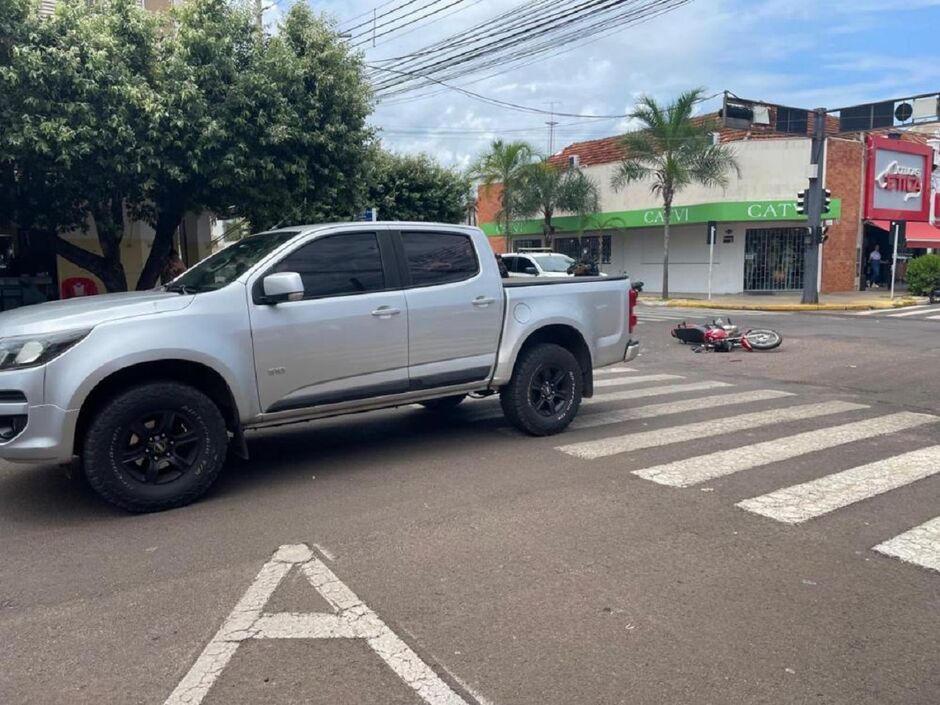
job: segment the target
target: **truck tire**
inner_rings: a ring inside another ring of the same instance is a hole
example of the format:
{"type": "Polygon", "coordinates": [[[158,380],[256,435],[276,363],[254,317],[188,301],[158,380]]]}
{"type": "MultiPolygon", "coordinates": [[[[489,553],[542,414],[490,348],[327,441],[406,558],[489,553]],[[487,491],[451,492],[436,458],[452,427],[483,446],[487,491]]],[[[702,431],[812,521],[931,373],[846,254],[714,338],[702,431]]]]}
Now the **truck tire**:
{"type": "Polygon", "coordinates": [[[518,429],[532,436],[544,436],[556,434],[564,430],[576,415],[581,402],[583,389],[583,372],[576,358],[570,351],[556,344],[542,343],[533,346],[522,353],[516,363],[510,382],[501,389],[500,396],[503,411],[507,419],[518,429]]]}
{"type": "Polygon", "coordinates": [[[466,398],[466,395],[455,395],[452,396],[420,402],[422,406],[429,410],[435,411],[446,412],[453,410],[466,398]]]}
{"type": "Polygon", "coordinates": [[[216,479],[224,463],[228,441],[226,425],[219,409],[206,395],[192,387],[171,381],[164,381],[139,385],[113,397],[99,409],[89,425],[84,441],[82,456],[85,474],[91,486],[109,503],[132,512],[155,512],[189,504],[204,494],[216,479]]]}

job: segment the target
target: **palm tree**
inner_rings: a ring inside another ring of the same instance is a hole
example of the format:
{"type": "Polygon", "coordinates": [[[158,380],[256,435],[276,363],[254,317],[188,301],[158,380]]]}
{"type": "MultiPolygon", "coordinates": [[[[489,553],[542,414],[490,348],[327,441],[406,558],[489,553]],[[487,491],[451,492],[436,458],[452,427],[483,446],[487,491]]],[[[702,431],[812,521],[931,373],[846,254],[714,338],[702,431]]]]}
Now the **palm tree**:
{"type": "Polygon", "coordinates": [[[662,299],[669,298],[668,276],[670,221],[674,197],[686,187],[694,183],[709,187],[726,187],[730,172],[740,173],[733,151],[727,144],[714,144],[713,135],[715,124],[709,120],[693,119],[693,108],[703,97],[703,89],[697,89],[682,93],[671,105],[661,106],[653,97],[645,96],[641,98],[630,116],[641,124],[641,128],[624,136],[622,143],[626,154],[612,178],[612,187],[618,191],[633,181],[650,180],[650,191],[662,198],[664,222],[664,242],[662,299]]]}
{"type": "Polygon", "coordinates": [[[479,181],[487,187],[499,183],[502,187],[500,209],[496,220],[503,221],[507,252],[511,245],[511,221],[519,212],[519,187],[524,173],[535,157],[535,151],[527,142],[519,141],[506,143],[498,139],[492,142],[489,151],[480,156],[469,170],[470,177],[479,181]]]}
{"type": "Polygon", "coordinates": [[[519,209],[520,215],[527,216],[539,214],[543,217],[542,228],[546,247],[551,247],[556,229],[552,221],[556,211],[563,211],[571,213],[579,217],[579,221],[584,221],[587,216],[597,212],[599,205],[599,192],[596,184],[580,170],[575,168],[562,169],[553,164],[546,158],[525,168],[520,184],[519,209]]]}

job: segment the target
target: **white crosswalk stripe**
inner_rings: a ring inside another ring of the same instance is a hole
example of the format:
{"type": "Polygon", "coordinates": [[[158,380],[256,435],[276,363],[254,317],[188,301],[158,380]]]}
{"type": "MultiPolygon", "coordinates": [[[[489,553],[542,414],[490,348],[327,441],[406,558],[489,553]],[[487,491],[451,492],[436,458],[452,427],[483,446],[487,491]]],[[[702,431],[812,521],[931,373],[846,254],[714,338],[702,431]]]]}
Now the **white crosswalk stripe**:
{"type": "Polygon", "coordinates": [[[656,382],[683,379],[681,376],[668,374],[654,374],[650,375],[630,375],[621,377],[607,378],[594,381],[594,387],[599,388],[639,384],[650,382],[656,382]]]}
{"type": "Polygon", "coordinates": [[[734,386],[725,382],[705,380],[701,382],[667,385],[624,390],[595,394],[592,398],[583,400],[583,404],[596,404],[647,398],[651,397],[710,390],[734,386]]]}
{"type": "Polygon", "coordinates": [[[865,500],[925,478],[940,472],[940,446],[932,446],[854,468],[739,502],[737,506],[749,511],[784,523],[795,524],[829,513],[837,509],[865,500]]]}
{"type": "Polygon", "coordinates": [[[745,414],[650,431],[638,432],[590,441],[558,446],[558,450],[573,456],[585,459],[595,459],[647,448],[688,441],[720,434],[725,434],[777,424],[814,418],[869,408],[865,405],[840,401],[829,401],[745,414]]]}
{"type": "Polygon", "coordinates": [[[875,317],[882,318],[914,318],[918,320],[940,320],[940,315],[932,315],[940,313],[940,307],[936,304],[919,304],[921,305],[908,306],[901,309],[872,309],[861,311],[849,312],[848,315],[855,316],[875,317]]]}
{"type": "Polygon", "coordinates": [[[865,439],[889,434],[917,427],[929,423],[940,421],[940,417],[918,413],[903,412],[803,433],[784,438],[698,456],[693,461],[683,460],[633,471],[635,475],[664,485],[676,487],[688,487],[699,483],[814,452],[832,448],[865,439]]]}
{"type": "Polygon", "coordinates": [[[613,366],[604,368],[596,369],[593,373],[595,377],[597,376],[618,375],[626,373],[634,373],[637,371],[633,368],[620,366],[613,366]]]}
{"type": "Polygon", "coordinates": [[[899,535],[872,548],[881,554],[899,559],[906,562],[940,572],[940,516],[899,535]]]}
{"type": "Polygon", "coordinates": [[[923,315],[928,312],[920,310],[924,308],[932,308],[928,306],[914,306],[912,307],[908,307],[904,310],[900,312],[886,314],[887,317],[896,318],[908,317],[912,316],[923,315]]]}
{"type": "Polygon", "coordinates": [[[792,393],[773,390],[756,390],[738,393],[709,396],[700,398],[655,404],[607,412],[588,414],[575,418],[569,427],[575,429],[590,428],[641,419],[652,418],[694,411],[783,398],[793,396],[792,393]]]}

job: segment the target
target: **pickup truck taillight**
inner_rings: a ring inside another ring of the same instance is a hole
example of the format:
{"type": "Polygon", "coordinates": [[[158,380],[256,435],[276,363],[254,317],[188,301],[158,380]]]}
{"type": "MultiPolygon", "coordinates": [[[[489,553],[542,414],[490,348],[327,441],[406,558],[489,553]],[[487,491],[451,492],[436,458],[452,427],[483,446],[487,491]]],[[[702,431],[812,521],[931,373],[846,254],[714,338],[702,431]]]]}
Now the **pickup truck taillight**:
{"type": "Polygon", "coordinates": [[[629,331],[631,334],[637,325],[638,321],[636,314],[636,307],[638,296],[637,290],[631,287],[628,293],[628,315],[629,331]]]}

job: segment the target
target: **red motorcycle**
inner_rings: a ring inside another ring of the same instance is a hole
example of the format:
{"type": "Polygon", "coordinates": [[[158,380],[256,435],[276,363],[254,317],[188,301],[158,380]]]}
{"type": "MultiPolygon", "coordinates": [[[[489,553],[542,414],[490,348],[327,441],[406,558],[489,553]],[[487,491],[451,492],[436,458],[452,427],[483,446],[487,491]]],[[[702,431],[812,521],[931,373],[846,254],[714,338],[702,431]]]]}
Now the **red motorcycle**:
{"type": "Polygon", "coordinates": [[[750,329],[743,333],[730,320],[726,323],[721,319],[717,319],[703,325],[692,325],[682,322],[672,330],[672,335],[684,344],[695,344],[694,352],[732,352],[737,346],[749,352],[772,350],[780,346],[783,340],[779,333],[770,329],[750,329]]]}

